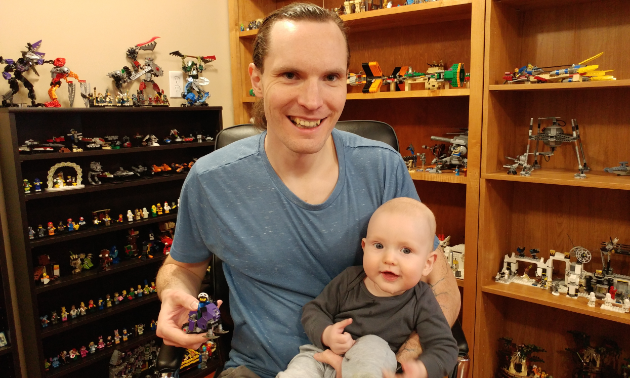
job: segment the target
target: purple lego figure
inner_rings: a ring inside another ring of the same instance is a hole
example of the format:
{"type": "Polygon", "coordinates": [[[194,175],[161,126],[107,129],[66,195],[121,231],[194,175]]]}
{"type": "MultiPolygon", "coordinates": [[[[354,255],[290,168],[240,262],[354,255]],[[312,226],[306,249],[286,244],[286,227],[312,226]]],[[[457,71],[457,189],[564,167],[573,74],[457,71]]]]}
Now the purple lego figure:
{"type": "Polygon", "coordinates": [[[221,318],[220,314],[219,307],[212,302],[206,293],[200,293],[198,296],[199,301],[198,310],[189,312],[189,320],[187,328],[186,326],[187,333],[200,333],[207,332],[209,339],[215,339],[219,337],[214,334],[224,334],[228,331],[224,331],[220,322],[221,318]]]}

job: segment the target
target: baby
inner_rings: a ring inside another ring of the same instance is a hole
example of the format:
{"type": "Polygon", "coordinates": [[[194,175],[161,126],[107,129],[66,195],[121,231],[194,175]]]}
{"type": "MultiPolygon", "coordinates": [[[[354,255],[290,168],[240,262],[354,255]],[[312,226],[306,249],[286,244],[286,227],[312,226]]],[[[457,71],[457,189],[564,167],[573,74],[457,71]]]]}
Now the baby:
{"type": "Polygon", "coordinates": [[[418,360],[403,365],[406,376],[421,377],[443,377],[449,374],[455,366],[457,358],[457,346],[447,322],[429,285],[419,280],[431,272],[437,256],[433,246],[436,224],[434,215],[424,204],[412,198],[396,198],[385,203],[375,211],[369,222],[366,237],[362,239],[363,265],[348,268],[329,283],[318,297],[303,307],[302,326],[313,345],[301,345],[299,354],[293,358],[285,371],[278,374],[277,378],[332,377],[380,377],[394,373],[397,364],[395,354],[415,329],[418,333],[423,350],[418,360]],[[317,354],[328,348],[324,354],[317,354]]]}

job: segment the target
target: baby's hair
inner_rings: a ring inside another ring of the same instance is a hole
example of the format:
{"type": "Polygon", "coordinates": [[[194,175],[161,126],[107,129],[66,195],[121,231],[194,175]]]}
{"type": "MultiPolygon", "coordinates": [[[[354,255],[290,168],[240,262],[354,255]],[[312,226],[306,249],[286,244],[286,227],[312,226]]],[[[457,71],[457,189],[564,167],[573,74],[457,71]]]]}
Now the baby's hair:
{"type": "Polygon", "coordinates": [[[436,231],[436,221],[433,212],[424,204],[416,199],[405,197],[398,197],[400,198],[395,198],[388,201],[382,205],[373,213],[372,218],[376,215],[383,212],[400,213],[404,213],[409,215],[413,215],[418,222],[427,222],[429,227],[429,232],[428,239],[431,242],[430,251],[433,251],[433,242],[436,231]]]}

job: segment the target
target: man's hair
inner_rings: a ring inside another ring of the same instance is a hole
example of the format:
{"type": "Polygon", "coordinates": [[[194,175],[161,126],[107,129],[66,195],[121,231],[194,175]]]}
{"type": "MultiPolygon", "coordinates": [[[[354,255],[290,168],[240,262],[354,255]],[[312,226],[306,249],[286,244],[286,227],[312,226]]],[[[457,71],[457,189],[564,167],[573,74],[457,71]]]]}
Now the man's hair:
{"type": "MultiPolygon", "coordinates": [[[[268,54],[270,39],[270,31],[277,21],[286,20],[299,21],[324,22],[332,22],[339,27],[346,43],[347,57],[347,67],[349,67],[350,59],[350,52],[347,34],[347,30],[343,22],[336,13],[310,3],[291,3],[271,13],[264,19],[255,39],[253,50],[253,62],[256,67],[262,74],[264,71],[264,60],[268,54]]],[[[267,128],[266,118],[264,112],[264,99],[258,99],[253,107],[253,116],[256,126],[264,130],[267,128]]]]}

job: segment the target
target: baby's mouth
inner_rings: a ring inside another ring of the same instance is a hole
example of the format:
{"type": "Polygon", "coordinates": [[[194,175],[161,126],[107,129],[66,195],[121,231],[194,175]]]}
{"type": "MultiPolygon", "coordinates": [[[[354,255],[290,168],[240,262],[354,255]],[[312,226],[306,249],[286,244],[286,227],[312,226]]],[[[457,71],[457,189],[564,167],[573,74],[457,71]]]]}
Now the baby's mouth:
{"type": "Polygon", "coordinates": [[[381,274],[385,280],[390,281],[395,281],[399,276],[391,272],[387,271],[382,271],[381,274]]]}
{"type": "Polygon", "coordinates": [[[300,128],[308,129],[318,127],[320,124],[322,120],[310,121],[302,119],[298,117],[294,117],[292,116],[288,118],[291,120],[292,124],[293,123],[300,128]]]}

